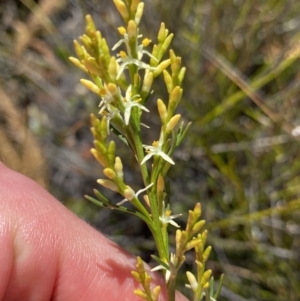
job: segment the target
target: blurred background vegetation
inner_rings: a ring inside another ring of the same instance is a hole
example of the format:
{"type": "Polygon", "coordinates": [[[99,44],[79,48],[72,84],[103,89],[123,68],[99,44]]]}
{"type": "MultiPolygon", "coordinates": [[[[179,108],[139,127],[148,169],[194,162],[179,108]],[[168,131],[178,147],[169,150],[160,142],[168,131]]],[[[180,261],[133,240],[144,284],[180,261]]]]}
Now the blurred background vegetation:
{"type": "MultiPolygon", "coordinates": [[[[300,301],[300,157],[299,146],[300,124],[300,71],[300,0],[197,0],[147,1],[142,31],[154,40],[161,20],[176,35],[172,46],[187,67],[184,98],[179,111],[194,123],[184,144],[175,154],[176,165],[170,175],[171,199],[175,212],[186,212],[196,202],[201,202],[209,233],[209,241],[214,251],[208,264],[217,280],[222,272],[226,274],[220,300],[249,300],[300,301]]],[[[68,56],[74,55],[72,41],[84,32],[84,14],[92,14],[98,27],[112,47],[119,37],[116,28],[122,24],[110,0],[23,0],[19,1],[3,0],[0,4],[0,159],[9,166],[35,179],[76,213],[131,252],[141,255],[147,262],[154,247],[148,229],[136,218],[97,208],[83,199],[84,194],[91,194],[97,178],[101,177],[101,171],[90,154],[92,138],[89,132],[89,114],[97,111],[98,100],[78,83],[83,74],[68,62],[68,56]]],[[[121,150],[120,155],[128,157],[126,179],[140,187],[140,180],[136,179],[134,159],[121,150]]],[[[153,129],[146,139],[150,142],[155,139],[158,121],[147,120],[153,129]]],[[[158,82],[156,88],[161,98],[166,95],[158,82]]],[[[188,257],[188,264],[193,264],[193,259],[188,257]]]]}

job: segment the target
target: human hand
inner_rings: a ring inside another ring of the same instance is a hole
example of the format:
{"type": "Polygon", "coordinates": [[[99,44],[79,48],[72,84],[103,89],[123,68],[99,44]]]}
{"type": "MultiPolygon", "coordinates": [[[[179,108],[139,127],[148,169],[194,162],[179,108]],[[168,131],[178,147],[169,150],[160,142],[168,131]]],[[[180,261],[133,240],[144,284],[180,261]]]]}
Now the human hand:
{"type": "MultiPolygon", "coordinates": [[[[132,291],[139,285],[131,276],[131,271],[135,269],[135,258],[128,254],[71,212],[35,182],[22,175],[7,168],[4,164],[0,163],[0,268],[0,300],[19,301],[44,301],[48,300],[57,301],[103,301],[141,301],[132,291]]],[[[153,274],[154,283],[162,287],[161,301],[167,300],[165,287],[163,279],[157,274],[153,274]]],[[[178,293],[176,300],[181,301],[188,300],[178,293]]]]}

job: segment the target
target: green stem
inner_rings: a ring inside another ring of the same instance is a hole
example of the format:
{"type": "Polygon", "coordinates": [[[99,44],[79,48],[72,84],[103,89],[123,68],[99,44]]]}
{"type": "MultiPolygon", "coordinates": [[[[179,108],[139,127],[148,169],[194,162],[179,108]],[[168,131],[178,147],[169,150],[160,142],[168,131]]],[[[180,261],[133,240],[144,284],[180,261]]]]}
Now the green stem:
{"type": "Polygon", "coordinates": [[[174,274],[176,275],[171,275],[169,281],[167,285],[168,297],[168,301],[175,301],[175,293],[176,289],[175,291],[176,277],[178,275],[174,274]]]}
{"type": "Polygon", "coordinates": [[[136,124],[133,125],[134,128],[131,127],[130,130],[130,135],[133,141],[135,148],[135,154],[137,158],[140,168],[144,184],[146,186],[150,184],[149,181],[149,176],[146,164],[140,165],[140,163],[144,158],[144,152],[140,135],[140,130],[136,124]]]}
{"type": "MultiPolygon", "coordinates": [[[[150,206],[152,215],[153,223],[153,227],[154,228],[150,229],[153,235],[158,251],[159,255],[161,259],[168,259],[168,251],[165,245],[162,231],[161,230],[161,223],[159,219],[160,215],[158,205],[155,194],[157,193],[155,188],[156,182],[154,185],[149,196],[150,206]]],[[[141,137],[140,136],[139,130],[135,125],[135,128],[131,130],[131,135],[135,145],[137,159],[139,163],[144,159],[144,151],[142,145],[141,137]]],[[[146,164],[141,164],[140,168],[144,183],[145,186],[149,185],[149,176],[146,164]]]]}
{"type": "Polygon", "coordinates": [[[156,198],[156,186],[154,185],[151,190],[151,192],[149,198],[152,216],[153,221],[154,225],[155,233],[153,233],[153,234],[157,247],[160,258],[165,260],[169,260],[169,256],[168,247],[165,243],[164,235],[162,230],[161,227],[161,222],[159,218],[160,214],[159,209],[159,205],[156,198]]]}

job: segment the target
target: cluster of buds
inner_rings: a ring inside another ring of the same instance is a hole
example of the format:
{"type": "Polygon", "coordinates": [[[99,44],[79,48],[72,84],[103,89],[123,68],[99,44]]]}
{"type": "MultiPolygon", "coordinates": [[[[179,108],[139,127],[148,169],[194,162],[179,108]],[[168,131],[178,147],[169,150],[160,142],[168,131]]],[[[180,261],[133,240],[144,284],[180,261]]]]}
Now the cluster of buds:
{"type": "MultiPolygon", "coordinates": [[[[196,254],[197,274],[197,280],[189,271],[187,276],[194,294],[201,296],[203,289],[207,287],[211,272],[204,269],[211,247],[204,249],[207,232],[199,233],[204,223],[198,220],[201,213],[200,204],[196,205],[195,209],[189,213],[186,230],[182,231],[178,229],[176,233],[176,254],[169,253],[168,225],[180,227],[174,220],[182,214],[172,215],[164,182],[171,165],[175,164],[172,155],[185,136],[190,125],[180,121],[181,115],[175,113],[177,107],[182,98],[182,90],[181,86],[185,73],[185,68],[181,64],[181,58],[176,55],[173,50],[168,50],[173,37],[165,27],[164,22],[160,26],[157,37],[157,44],[153,44],[152,51],[145,50],[153,42],[147,38],[142,39],[139,29],[139,25],[144,9],[144,3],[139,0],[113,0],[117,9],[123,18],[125,24],[117,29],[122,38],[110,49],[118,52],[112,55],[107,41],[97,29],[91,16],[86,17],[86,33],[80,37],[80,42],[74,41],[75,50],[78,58],[71,57],[70,61],[87,74],[90,79],[82,79],[80,83],[100,97],[99,108],[99,118],[91,114],[92,132],[94,139],[94,148],[90,150],[103,169],[104,179],[98,179],[97,183],[103,187],[112,190],[123,197],[119,202],[114,203],[109,200],[98,190],[93,190],[97,198],[87,197],[91,201],[101,206],[131,213],[144,220],[153,234],[159,256],[152,256],[160,264],[156,269],[163,269],[168,288],[169,301],[175,300],[175,282],[178,271],[185,259],[184,253],[194,248],[196,254]],[[157,99],[158,116],[161,122],[161,127],[158,140],[149,145],[143,143],[141,128],[141,117],[143,112],[153,114],[146,106],[147,101],[153,92],[152,87],[153,82],[160,74],[163,78],[168,94],[168,100],[157,99]],[[140,169],[144,187],[136,192],[128,184],[124,177],[122,159],[116,155],[115,141],[111,137],[112,133],[123,141],[133,152],[140,169]],[[143,202],[138,198],[141,193],[145,193],[143,202]],[[153,164],[147,164],[150,159],[153,164]],[[128,207],[123,205],[130,203],[128,207]]],[[[145,300],[154,301],[159,299],[160,287],[150,289],[151,277],[145,272],[142,261],[138,257],[137,270],[133,272],[133,276],[143,287],[134,292],[145,300]]]]}

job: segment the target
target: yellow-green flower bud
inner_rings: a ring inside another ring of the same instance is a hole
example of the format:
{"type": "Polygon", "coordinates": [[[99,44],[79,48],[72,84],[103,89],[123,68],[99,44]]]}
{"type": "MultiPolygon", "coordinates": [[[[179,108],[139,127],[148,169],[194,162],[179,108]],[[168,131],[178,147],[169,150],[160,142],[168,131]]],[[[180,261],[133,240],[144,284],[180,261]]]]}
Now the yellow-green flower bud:
{"type": "Polygon", "coordinates": [[[204,230],[201,236],[202,242],[204,246],[205,244],[207,239],[208,233],[208,231],[206,230],[204,230]]]}
{"type": "Polygon", "coordinates": [[[197,266],[197,270],[200,271],[203,269],[203,263],[197,260],[195,260],[197,266]]]}
{"type": "Polygon", "coordinates": [[[120,33],[123,37],[126,33],[126,29],[122,26],[120,27],[118,27],[119,34],[120,33]]]}
{"type": "Polygon", "coordinates": [[[171,66],[172,74],[178,76],[178,75],[180,71],[181,63],[181,59],[180,57],[176,57],[175,61],[171,63],[171,66]]]}
{"type": "Polygon", "coordinates": [[[151,39],[146,38],[144,39],[143,39],[142,43],[143,47],[145,47],[150,46],[148,45],[152,42],[151,39]]]}
{"type": "Polygon", "coordinates": [[[179,83],[181,84],[183,80],[185,75],[186,69],[185,67],[182,67],[178,75],[179,83]]]}
{"type": "Polygon", "coordinates": [[[153,46],[152,55],[154,58],[151,57],[150,64],[150,66],[157,66],[158,64],[158,59],[157,61],[158,53],[159,50],[157,45],[155,45],[153,46]],[[157,59],[154,59],[155,58],[157,59]]]}
{"type": "Polygon", "coordinates": [[[86,15],[85,19],[86,23],[86,27],[87,31],[96,31],[96,27],[92,18],[91,15],[87,14],[89,15],[86,15]]]}
{"type": "Polygon", "coordinates": [[[180,238],[180,244],[186,243],[188,236],[187,232],[186,231],[182,231],[180,238]]]}
{"type": "Polygon", "coordinates": [[[120,157],[116,157],[115,159],[115,163],[114,166],[117,176],[121,179],[123,179],[123,165],[121,160],[120,157]]]}
{"type": "Polygon", "coordinates": [[[181,117],[181,116],[182,115],[178,114],[174,116],[173,116],[167,124],[166,129],[167,132],[171,132],[176,126],[178,122],[181,117]]]}
{"type": "Polygon", "coordinates": [[[146,286],[150,286],[152,278],[150,275],[146,274],[145,276],[144,283],[146,286]]]}
{"type": "Polygon", "coordinates": [[[149,71],[147,71],[145,76],[144,79],[143,85],[142,87],[142,91],[148,93],[149,93],[153,82],[153,73],[149,71]]]}
{"type": "Polygon", "coordinates": [[[108,177],[108,178],[112,180],[116,177],[116,173],[110,168],[105,168],[103,171],[104,175],[108,177]]]}
{"type": "MultiPolygon", "coordinates": [[[[137,9],[135,15],[135,22],[137,26],[139,25],[141,18],[143,14],[144,7],[144,3],[142,2],[140,2],[137,7],[137,9]]],[[[131,6],[131,10],[132,9],[134,2],[138,2],[136,1],[133,1],[131,6]]],[[[132,10],[133,12],[136,10],[132,10]]]]}
{"type": "Polygon", "coordinates": [[[95,37],[93,38],[97,40],[93,43],[96,43],[96,45],[101,45],[102,37],[101,32],[100,31],[96,31],[96,39],[95,37]]]}
{"type": "Polygon", "coordinates": [[[199,245],[200,242],[201,244],[201,239],[200,239],[196,238],[198,239],[193,239],[187,243],[185,247],[185,251],[187,251],[194,248],[199,245]]]}
{"type": "Polygon", "coordinates": [[[139,3],[140,5],[140,0],[132,0],[130,8],[131,12],[133,13],[137,10],[139,3]]]}
{"type": "Polygon", "coordinates": [[[98,178],[97,183],[113,191],[118,192],[119,190],[116,184],[110,180],[104,179],[99,179],[98,178]]]}
{"type": "Polygon", "coordinates": [[[176,243],[176,248],[178,248],[181,240],[182,230],[178,229],[176,231],[176,235],[175,239],[176,243]]]}
{"type": "Polygon", "coordinates": [[[131,187],[130,186],[126,186],[128,187],[124,190],[124,195],[126,199],[130,201],[135,197],[135,193],[131,187]]]}
{"type": "Polygon", "coordinates": [[[157,192],[160,193],[164,191],[164,179],[160,174],[157,181],[157,192]]]}
{"type": "Polygon", "coordinates": [[[90,128],[90,129],[93,136],[94,137],[96,138],[97,133],[96,132],[95,128],[94,127],[90,128]]]}
{"type": "Polygon", "coordinates": [[[105,60],[109,60],[110,56],[109,55],[110,52],[106,39],[102,38],[101,42],[101,46],[103,54],[105,60]]]}
{"type": "Polygon", "coordinates": [[[87,73],[88,71],[87,69],[78,59],[73,57],[69,57],[69,59],[75,66],[79,68],[83,71],[87,73]]]}
{"type": "Polygon", "coordinates": [[[81,84],[85,86],[88,89],[96,94],[99,94],[100,89],[99,89],[97,85],[96,85],[92,82],[88,80],[84,79],[80,79],[81,84]]]}
{"type": "Polygon", "coordinates": [[[138,88],[140,85],[140,77],[138,73],[135,73],[134,75],[133,82],[133,86],[134,88],[138,88]]]}
{"type": "Polygon", "coordinates": [[[99,163],[104,167],[106,166],[106,159],[98,152],[97,151],[95,148],[93,148],[90,150],[92,154],[99,163]]]}
{"type": "Polygon", "coordinates": [[[109,83],[107,86],[107,90],[109,91],[112,96],[113,96],[117,95],[118,91],[118,89],[116,85],[112,83],[109,83]]]}
{"type": "Polygon", "coordinates": [[[83,60],[83,63],[88,70],[89,71],[93,74],[98,75],[101,79],[103,76],[103,70],[99,67],[95,58],[90,57],[83,60]]]}
{"type": "Polygon", "coordinates": [[[165,24],[163,23],[161,23],[160,28],[158,34],[158,41],[159,43],[163,43],[163,42],[165,39],[168,33],[168,30],[165,29],[165,24]]]}
{"type": "Polygon", "coordinates": [[[205,271],[201,279],[201,285],[205,285],[208,281],[209,282],[210,277],[211,277],[212,272],[209,268],[209,270],[205,271]]]}
{"type": "Polygon", "coordinates": [[[100,132],[101,140],[104,141],[105,141],[105,140],[107,137],[107,117],[105,116],[103,116],[100,122],[100,132]]]}
{"type": "Polygon", "coordinates": [[[195,214],[197,219],[201,216],[202,209],[201,208],[201,204],[200,203],[196,203],[196,204],[193,211],[194,211],[195,214]]]}
{"type": "Polygon", "coordinates": [[[137,26],[135,22],[136,21],[130,20],[128,23],[127,31],[128,35],[128,38],[131,39],[135,39],[137,35],[137,26]]]}
{"type": "Polygon", "coordinates": [[[95,118],[97,117],[93,114],[90,114],[91,123],[93,127],[96,125],[99,120],[97,119],[99,118],[95,118]]]}
{"type": "Polygon", "coordinates": [[[174,36],[173,32],[172,34],[171,34],[168,36],[167,36],[162,45],[160,52],[160,56],[162,57],[163,55],[167,50],[171,43],[174,36]]]}
{"type": "Polygon", "coordinates": [[[205,220],[200,220],[202,221],[199,221],[194,225],[192,229],[192,233],[195,234],[199,232],[201,230],[205,223],[205,220]]]}
{"type": "Polygon", "coordinates": [[[166,122],[167,114],[167,109],[164,103],[160,98],[159,100],[158,98],[157,103],[158,110],[162,124],[164,124],[166,122]]]}
{"type": "Polygon", "coordinates": [[[116,80],[117,74],[117,66],[116,59],[113,55],[111,58],[110,56],[110,63],[109,61],[108,71],[110,78],[114,81],[116,80]]]}
{"type": "Polygon", "coordinates": [[[111,140],[108,145],[107,150],[107,155],[110,165],[113,166],[115,161],[115,154],[116,150],[115,143],[113,140],[111,140]]]}
{"type": "Polygon", "coordinates": [[[152,298],[154,301],[158,301],[161,290],[161,287],[160,286],[156,286],[152,291],[152,298]]]}
{"type": "Polygon", "coordinates": [[[135,289],[134,292],[134,294],[145,300],[149,299],[148,298],[148,295],[143,291],[140,289],[135,289]]]}
{"type": "Polygon", "coordinates": [[[77,40],[75,40],[73,41],[74,45],[75,51],[77,55],[80,59],[81,60],[83,60],[85,58],[85,54],[86,52],[83,46],[81,46],[77,40]]]}
{"type": "Polygon", "coordinates": [[[81,36],[80,35],[80,40],[84,46],[87,51],[90,52],[92,51],[92,41],[90,37],[85,34],[81,36]]]}
{"type": "Polygon", "coordinates": [[[150,201],[148,195],[144,195],[143,198],[148,207],[150,208],[150,201]]]}
{"type": "Polygon", "coordinates": [[[176,56],[173,50],[171,49],[170,48],[169,55],[172,63],[175,62],[176,58],[176,56]]]}
{"type": "Polygon", "coordinates": [[[171,118],[175,110],[181,99],[183,90],[178,86],[176,86],[173,90],[170,96],[168,108],[168,118],[171,118]]]}
{"type": "Polygon", "coordinates": [[[145,272],[143,260],[138,256],[137,258],[137,262],[136,266],[137,270],[140,274],[145,272]]]}
{"type": "Polygon", "coordinates": [[[195,246],[195,251],[197,255],[195,256],[201,261],[203,261],[203,248],[204,246],[202,242],[201,238],[197,238],[199,239],[200,239],[200,240],[197,246],[195,246]]]}
{"type": "Polygon", "coordinates": [[[203,262],[206,262],[208,259],[212,248],[210,247],[212,246],[208,246],[203,253],[203,262]]]}
{"type": "Polygon", "coordinates": [[[106,148],[103,144],[103,143],[98,140],[94,140],[94,145],[97,151],[98,152],[103,155],[106,155],[107,151],[106,152],[106,148]]]}
{"type": "Polygon", "coordinates": [[[198,282],[195,277],[191,272],[187,271],[186,274],[192,290],[194,292],[196,292],[198,288],[198,282]]]}
{"type": "Polygon", "coordinates": [[[172,60],[169,59],[162,61],[155,69],[153,73],[154,78],[155,78],[163,72],[163,70],[164,70],[170,65],[171,61],[172,60]]]}
{"type": "Polygon", "coordinates": [[[168,71],[167,70],[163,70],[164,81],[167,88],[168,93],[171,94],[171,93],[173,89],[173,83],[172,78],[168,71]]]}
{"type": "Polygon", "coordinates": [[[134,271],[132,271],[131,274],[136,281],[140,283],[142,282],[141,277],[138,272],[134,271]]]}
{"type": "Polygon", "coordinates": [[[129,17],[127,8],[124,2],[120,0],[113,0],[116,7],[122,17],[126,23],[127,19],[128,21],[128,17],[129,17]]]}

